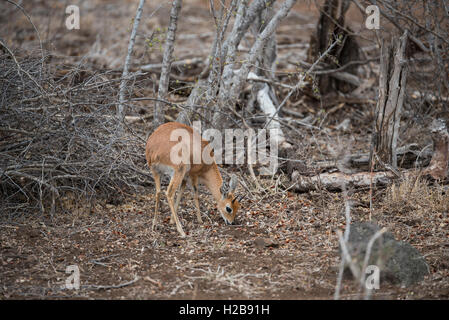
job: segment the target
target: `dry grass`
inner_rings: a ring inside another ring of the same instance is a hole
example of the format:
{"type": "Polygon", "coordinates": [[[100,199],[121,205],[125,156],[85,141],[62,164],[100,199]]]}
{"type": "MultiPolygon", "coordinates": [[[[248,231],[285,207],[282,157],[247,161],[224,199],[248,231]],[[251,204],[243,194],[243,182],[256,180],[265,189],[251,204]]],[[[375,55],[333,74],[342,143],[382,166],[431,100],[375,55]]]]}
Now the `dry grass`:
{"type": "Polygon", "coordinates": [[[408,178],[398,183],[394,183],[387,188],[383,205],[385,208],[389,208],[390,213],[399,214],[406,212],[412,212],[416,215],[420,215],[424,216],[428,214],[442,215],[443,214],[447,215],[449,211],[449,195],[447,186],[442,186],[437,184],[431,185],[422,177],[408,177],[408,178]]]}

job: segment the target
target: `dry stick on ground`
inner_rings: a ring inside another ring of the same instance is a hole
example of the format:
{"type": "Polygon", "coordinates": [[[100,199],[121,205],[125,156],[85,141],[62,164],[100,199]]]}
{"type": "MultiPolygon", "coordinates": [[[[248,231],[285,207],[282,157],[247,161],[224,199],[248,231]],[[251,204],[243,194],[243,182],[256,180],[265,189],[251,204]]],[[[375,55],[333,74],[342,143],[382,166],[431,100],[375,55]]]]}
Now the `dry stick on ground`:
{"type": "Polygon", "coordinates": [[[85,285],[81,286],[82,289],[93,290],[103,290],[116,289],[128,286],[132,284],[133,284],[139,280],[139,278],[140,277],[136,276],[135,277],[133,280],[116,285],[85,285]]]}
{"type": "MultiPolygon", "coordinates": [[[[161,76],[160,76],[158,92],[158,99],[164,99],[167,94],[168,90],[170,73],[171,68],[172,58],[177,27],[177,23],[180,10],[181,10],[182,0],[174,0],[172,6],[170,13],[170,19],[167,34],[163,58],[161,76]]],[[[153,125],[155,129],[164,122],[164,111],[162,103],[156,101],[154,108],[154,112],[153,125]]]]}
{"type": "MultiPolygon", "coordinates": [[[[398,162],[402,164],[406,168],[415,167],[420,163],[429,163],[432,157],[433,153],[431,150],[417,150],[418,144],[412,143],[397,149],[398,162]]],[[[311,161],[294,159],[280,158],[278,159],[290,161],[292,165],[297,162],[302,164],[304,170],[308,173],[330,171],[338,168],[338,159],[311,161]]],[[[370,160],[370,153],[361,153],[359,154],[353,154],[347,155],[346,160],[350,168],[355,168],[362,170],[373,172],[375,170],[370,167],[369,158],[370,160]]],[[[304,125],[319,130],[320,128],[305,124],[304,125]]],[[[294,123],[302,124],[299,121],[294,123]]],[[[291,173],[292,169],[288,172],[291,173]]]]}
{"type": "Polygon", "coordinates": [[[133,28],[131,34],[126,57],[123,71],[119,89],[119,102],[117,106],[117,116],[119,120],[120,131],[121,131],[123,119],[124,119],[125,113],[124,107],[125,93],[129,72],[129,66],[137,32],[141,17],[145,0],[140,0],[139,4],[134,21],[133,28]]]}
{"type": "MultiPolygon", "coordinates": [[[[370,60],[379,60],[377,59],[368,59],[364,61],[353,61],[353,63],[349,62],[341,67],[327,70],[325,69],[326,65],[322,66],[322,69],[310,73],[316,75],[328,75],[338,80],[346,82],[358,87],[362,82],[359,77],[353,74],[347,72],[341,71],[351,66],[361,65],[365,63],[369,63],[370,60]]],[[[300,63],[292,62],[289,61],[289,63],[298,66],[303,66],[310,67],[310,63],[304,61],[300,61],[300,63]]]]}

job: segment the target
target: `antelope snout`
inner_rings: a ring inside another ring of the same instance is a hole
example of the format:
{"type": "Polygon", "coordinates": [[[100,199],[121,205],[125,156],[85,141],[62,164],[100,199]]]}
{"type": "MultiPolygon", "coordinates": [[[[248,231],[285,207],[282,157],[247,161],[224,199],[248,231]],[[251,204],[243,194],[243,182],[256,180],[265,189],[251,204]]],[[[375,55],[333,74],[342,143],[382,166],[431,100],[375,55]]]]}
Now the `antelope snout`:
{"type": "Polygon", "coordinates": [[[231,222],[226,219],[224,219],[227,226],[228,225],[236,225],[239,224],[235,221],[237,220],[235,220],[231,222]]]}

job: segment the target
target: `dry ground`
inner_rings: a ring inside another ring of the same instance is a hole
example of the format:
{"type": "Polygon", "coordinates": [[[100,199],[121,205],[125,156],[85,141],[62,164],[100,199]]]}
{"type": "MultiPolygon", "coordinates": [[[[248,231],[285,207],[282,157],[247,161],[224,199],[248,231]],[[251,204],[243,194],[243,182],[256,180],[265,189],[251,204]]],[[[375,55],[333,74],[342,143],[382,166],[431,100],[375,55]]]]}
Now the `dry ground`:
{"type": "MultiPolygon", "coordinates": [[[[54,219],[37,216],[12,221],[4,218],[0,225],[0,298],[86,298],[163,299],[332,299],[340,260],[336,230],[345,228],[343,194],[320,191],[297,195],[284,189],[290,185],[282,176],[260,181],[267,190],[260,194],[249,194],[243,202],[236,226],[225,226],[214,206],[210,195],[202,192],[201,201],[205,222],[200,226],[195,220],[192,197],[187,196],[180,208],[180,216],[188,236],[183,240],[168,221],[168,205],[163,197],[161,221],[155,231],[151,230],[154,202],[153,189],[149,187],[147,195],[140,195],[117,204],[99,202],[91,207],[84,207],[75,201],[65,199],[67,213],[56,215],[54,219]],[[80,268],[81,289],[77,290],[62,289],[67,277],[65,270],[68,265],[76,265],[80,268]]],[[[382,226],[386,226],[398,239],[410,242],[426,257],[431,273],[422,283],[408,288],[400,288],[383,283],[373,298],[400,299],[449,299],[449,196],[442,187],[404,182],[400,187],[374,191],[372,219],[382,226]]],[[[81,30],[73,33],[60,30],[63,17],[63,4],[55,1],[35,1],[35,6],[25,5],[44,38],[52,41],[44,43],[66,63],[75,63],[84,55],[84,62],[100,68],[110,69],[121,68],[136,1],[83,1],[80,7],[84,12],[81,30]]],[[[331,114],[319,113],[314,104],[300,104],[297,111],[320,118],[326,129],[318,132],[300,127],[286,132],[304,158],[328,158],[335,153],[328,147],[339,145],[350,151],[366,151],[370,137],[366,132],[373,115],[365,110],[371,106],[343,106],[331,114]],[[352,134],[335,131],[335,125],[350,116],[352,134]]],[[[184,5],[175,53],[177,58],[207,57],[213,36],[209,12],[202,1],[192,1],[184,5]]],[[[279,30],[278,43],[307,42],[317,14],[312,5],[300,4],[279,30]]],[[[16,12],[12,20],[1,24],[10,45],[19,43],[24,46],[33,40],[33,33],[24,17],[16,12]]],[[[146,15],[139,32],[145,36],[166,25],[169,7],[166,2],[160,7],[149,0],[145,8],[146,15]],[[147,16],[158,9],[152,17],[147,16]]],[[[369,217],[369,194],[367,189],[350,194],[353,221],[366,221],[369,217]]],[[[157,44],[152,49],[141,43],[136,46],[134,65],[160,62],[161,53],[157,44]]],[[[420,129],[406,127],[402,133],[404,143],[413,141],[425,146],[430,137],[415,141],[420,129]]],[[[351,299],[358,297],[358,288],[347,278],[342,289],[342,298],[351,299]]],[[[355,28],[360,18],[355,10],[353,14],[355,28]]],[[[303,56],[305,52],[298,49],[297,56],[303,56]]],[[[289,51],[280,51],[280,55],[288,55],[289,51]]],[[[223,168],[229,172],[240,168],[223,168]]],[[[241,186],[237,192],[245,193],[241,186]]]]}
{"type": "MultiPolygon", "coordinates": [[[[211,205],[210,196],[201,195],[202,211],[208,215],[203,225],[198,224],[192,212],[193,202],[190,196],[182,207],[181,219],[188,234],[187,238],[181,239],[173,225],[169,224],[168,213],[153,233],[152,224],[153,196],[141,197],[118,206],[106,204],[89,209],[73,207],[71,214],[60,216],[50,225],[39,219],[29,219],[23,223],[2,223],[1,228],[1,295],[5,298],[76,298],[198,299],[330,299],[333,295],[339,261],[338,244],[335,231],[344,228],[343,201],[341,194],[319,193],[299,195],[272,191],[256,201],[245,200],[236,226],[226,226],[211,205]],[[74,264],[80,267],[81,290],[77,291],[61,289],[67,277],[66,267],[74,264]],[[95,286],[112,286],[124,284],[137,278],[137,282],[121,288],[102,289],[95,286]]],[[[384,284],[376,294],[375,298],[400,299],[433,298],[444,299],[449,297],[448,271],[449,267],[448,196],[422,185],[414,193],[415,199],[399,191],[380,192],[375,198],[377,204],[372,219],[393,232],[397,239],[408,241],[424,254],[432,272],[423,283],[407,288],[399,288],[384,284]],[[391,199],[390,194],[396,195],[395,201],[391,199]]],[[[366,192],[351,195],[353,205],[352,212],[354,220],[366,220],[369,215],[369,200],[366,192]]],[[[357,298],[358,290],[350,280],[345,280],[343,291],[343,298],[357,298]]],[[[168,206],[164,199],[162,209],[167,214],[168,206]]]]}

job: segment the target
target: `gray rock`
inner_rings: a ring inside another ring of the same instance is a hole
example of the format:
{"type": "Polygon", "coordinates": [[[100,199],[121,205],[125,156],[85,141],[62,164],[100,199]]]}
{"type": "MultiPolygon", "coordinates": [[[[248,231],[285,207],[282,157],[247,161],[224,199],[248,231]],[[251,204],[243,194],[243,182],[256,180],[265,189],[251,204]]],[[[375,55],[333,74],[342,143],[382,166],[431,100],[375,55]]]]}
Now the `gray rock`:
{"type": "MultiPolygon", "coordinates": [[[[380,271],[380,282],[385,281],[405,287],[414,284],[423,280],[424,276],[430,273],[428,265],[421,253],[408,243],[401,241],[397,241],[391,233],[387,232],[377,239],[373,245],[368,265],[375,265],[379,267],[380,271]]],[[[381,229],[378,225],[367,222],[355,222],[350,225],[350,231],[348,241],[348,249],[351,256],[360,268],[362,268],[368,243],[375,233],[381,229]]]]}

